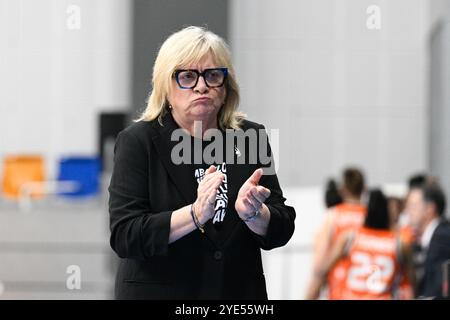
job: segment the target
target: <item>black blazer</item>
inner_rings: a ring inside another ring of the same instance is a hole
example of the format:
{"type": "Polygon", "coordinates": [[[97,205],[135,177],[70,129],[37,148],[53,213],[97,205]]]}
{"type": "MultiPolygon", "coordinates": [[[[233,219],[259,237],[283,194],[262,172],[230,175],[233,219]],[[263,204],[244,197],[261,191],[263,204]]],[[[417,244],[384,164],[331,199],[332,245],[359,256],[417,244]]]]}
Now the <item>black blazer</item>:
{"type": "MultiPolygon", "coordinates": [[[[204,235],[198,229],[168,245],[171,215],[174,210],[195,202],[197,190],[190,190],[183,182],[193,174],[182,165],[176,165],[171,161],[172,131],[178,127],[169,112],[163,118],[163,127],[156,120],[148,122],[141,121],[133,124],[120,133],[116,141],[113,173],[109,188],[110,197],[109,204],[111,237],[109,244],[121,259],[116,279],[115,293],[116,299],[267,299],[265,280],[262,266],[260,249],[268,250],[285,245],[294,233],[295,210],[286,204],[276,175],[264,175],[259,183],[272,191],[265,203],[272,212],[267,235],[262,237],[252,232],[238,216],[233,208],[239,188],[260,164],[227,164],[228,190],[228,207],[223,229],[218,233],[210,221],[206,223],[204,235]]],[[[263,126],[249,121],[243,121],[242,129],[263,129],[263,126]]]]}
{"type": "Polygon", "coordinates": [[[443,275],[442,266],[443,262],[450,259],[450,224],[446,221],[441,221],[439,225],[436,228],[432,236],[426,255],[424,268],[424,275],[419,285],[418,296],[433,297],[442,298],[442,289],[443,275]]]}

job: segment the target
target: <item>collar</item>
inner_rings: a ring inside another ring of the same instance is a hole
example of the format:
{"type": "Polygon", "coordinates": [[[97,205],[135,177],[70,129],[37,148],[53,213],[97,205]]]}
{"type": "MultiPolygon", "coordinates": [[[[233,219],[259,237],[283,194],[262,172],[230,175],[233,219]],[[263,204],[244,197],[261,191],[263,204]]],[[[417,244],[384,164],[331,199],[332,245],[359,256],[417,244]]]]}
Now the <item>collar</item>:
{"type": "Polygon", "coordinates": [[[430,222],[429,222],[424,231],[420,239],[420,243],[422,247],[423,248],[427,248],[429,245],[431,241],[432,235],[433,235],[435,230],[439,224],[439,218],[435,218],[430,222]]]}

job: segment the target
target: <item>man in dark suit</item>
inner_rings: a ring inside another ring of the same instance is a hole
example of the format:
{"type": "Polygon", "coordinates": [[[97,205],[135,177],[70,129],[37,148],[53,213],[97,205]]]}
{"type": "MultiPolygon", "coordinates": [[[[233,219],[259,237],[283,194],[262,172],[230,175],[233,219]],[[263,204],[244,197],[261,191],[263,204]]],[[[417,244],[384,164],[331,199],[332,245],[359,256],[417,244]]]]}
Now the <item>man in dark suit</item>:
{"type": "Polygon", "coordinates": [[[435,183],[414,187],[410,192],[407,201],[407,211],[411,218],[412,225],[415,227],[419,236],[417,245],[419,249],[417,253],[418,269],[418,283],[417,292],[419,298],[442,298],[443,292],[443,275],[442,266],[444,262],[450,258],[450,225],[444,215],[446,203],[446,199],[442,189],[435,183]]]}

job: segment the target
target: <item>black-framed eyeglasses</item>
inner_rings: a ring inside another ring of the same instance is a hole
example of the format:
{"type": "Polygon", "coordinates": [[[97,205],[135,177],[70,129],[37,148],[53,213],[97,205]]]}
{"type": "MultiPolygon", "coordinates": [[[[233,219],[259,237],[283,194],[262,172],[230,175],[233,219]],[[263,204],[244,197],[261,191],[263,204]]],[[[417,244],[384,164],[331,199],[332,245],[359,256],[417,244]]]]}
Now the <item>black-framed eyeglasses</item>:
{"type": "Polygon", "coordinates": [[[174,71],[174,76],[178,85],[182,89],[190,89],[195,88],[201,75],[204,80],[206,85],[210,88],[214,88],[223,86],[228,75],[228,68],[211,68],[209,69],[204,69],[202,73],[194,69],[182,69],[174,71]]]}

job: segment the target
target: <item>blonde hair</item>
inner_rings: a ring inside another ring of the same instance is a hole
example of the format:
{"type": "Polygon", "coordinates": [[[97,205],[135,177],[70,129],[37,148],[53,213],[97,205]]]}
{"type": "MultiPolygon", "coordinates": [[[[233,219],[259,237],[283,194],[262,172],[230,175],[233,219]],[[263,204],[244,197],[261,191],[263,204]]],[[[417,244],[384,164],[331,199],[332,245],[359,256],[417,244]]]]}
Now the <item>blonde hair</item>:
{"type": "Polygon", "coordinates": [[[171,85],[173,74],[176,70],[184,67],[188,65],[197,63],[208,54],[212,54],[213,60],[222,67],[228,68],[228,76],[226,82],[226,99],[218,114],[218,124],[221,129],[231,128],[238,129],[241,122],[246,116],[237,110],[240,96],[234,68],[232,64],[230,51],[226,43],[222,38],[210,31],[202,27],[193,26],[189,26],[173,34],[165,40],[160,49],[155,61],[153,69],[152,86],[153,88],[149,96],[146,109],[137,121],[150,121],[157,118],[162,126],[162,118],[167,111],[168,103],[167,97],[172,89],[171,85]]]}

